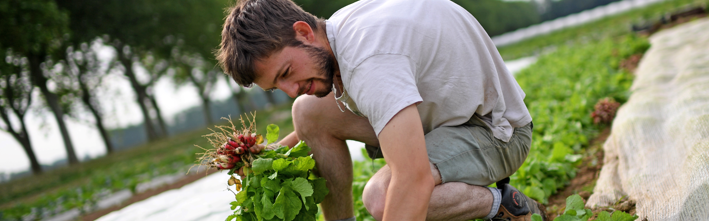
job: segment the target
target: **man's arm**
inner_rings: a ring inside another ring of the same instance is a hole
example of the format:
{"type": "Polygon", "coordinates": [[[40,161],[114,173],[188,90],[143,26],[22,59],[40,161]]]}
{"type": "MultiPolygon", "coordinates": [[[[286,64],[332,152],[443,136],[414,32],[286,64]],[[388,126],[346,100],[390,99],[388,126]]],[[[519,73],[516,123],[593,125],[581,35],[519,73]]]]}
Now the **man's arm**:
{"type": "Polygon", "coordinates": [[[293,131],[293,132],[284,137],[281,141],[278,142],[280,145],[287,146],[291,148],[295,146],[299,141],[299,139],[295,131],[293,131]]]}
{"type": "Polygon", "coordinates": [[[379,135],[379,139],[383,155],[392,171],[391,182],[387,190],[384,214],[383,220],[425,220],[429,201],[435,184],[431,172],[427,153],[422,125],[418,111],[415,104],[405,108],[395,115],[383,129],[379,135]]]}

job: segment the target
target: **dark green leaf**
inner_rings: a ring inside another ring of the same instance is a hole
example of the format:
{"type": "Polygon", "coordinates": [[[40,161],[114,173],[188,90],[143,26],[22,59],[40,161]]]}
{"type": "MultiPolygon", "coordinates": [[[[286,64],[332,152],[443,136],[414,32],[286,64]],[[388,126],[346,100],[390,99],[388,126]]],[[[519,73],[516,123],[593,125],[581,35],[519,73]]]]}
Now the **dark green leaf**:
{"type": "Polygon", "coordinates": [[[314,191],[313,192],[313,199],[315,203],[320,203],[329,192],[329,191],[326,185],[326,180],[323,178],[319,178],[317,179],[310,182],[312,182],[314,191]]]}

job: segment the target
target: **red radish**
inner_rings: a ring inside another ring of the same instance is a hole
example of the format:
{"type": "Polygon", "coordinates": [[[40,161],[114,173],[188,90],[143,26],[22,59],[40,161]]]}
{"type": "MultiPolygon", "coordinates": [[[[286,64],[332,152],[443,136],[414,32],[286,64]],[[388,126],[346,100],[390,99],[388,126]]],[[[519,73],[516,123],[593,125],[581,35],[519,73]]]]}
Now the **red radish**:
{"type": "Polygon", "coordinates": [[[232,149],[233,149],[239,146],[239,144],[237,142],[233,141],[229,140],[231,141],[228,141],[228,143],[231,148],[232,149]]]}

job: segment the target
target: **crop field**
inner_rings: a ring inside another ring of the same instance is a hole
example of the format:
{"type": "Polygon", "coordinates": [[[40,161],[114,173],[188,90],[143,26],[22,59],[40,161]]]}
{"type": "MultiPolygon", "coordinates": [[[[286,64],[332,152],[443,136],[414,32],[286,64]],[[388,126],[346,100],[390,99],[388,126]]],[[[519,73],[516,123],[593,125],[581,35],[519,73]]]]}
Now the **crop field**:
{"type": "MultiPolygon", "coordinates": [[[[675,0],[668,1],[587,24],[538,37],[499,49],[504,59],[511,59],[532,55],[539,55],[536,63],[516,74],[515,78],[526,94],[525,102],[531,114],[534,123],[532,147],[525,163],[511,178],[511,184],[533,198],[544,203],[574,178],[590,143],[609,124],[595,123],[591,115],[598,101],[608,97],[622,104],[629,97],[633,74],[620,66],[622,62],[634,55],[642,55],[650,46],[646,38],[629,32],[631,24],[656,19],[665,13],[685,7],[689,4],[705,4],[709,1],[675,0]]],[[[97,201],[109,194],[126,189],[136,192],[136,185],[162,175],[185,173],[195,161],[195,155],[203,151],[193,145],[210,146],[203,137],[209,131],[207,128],[143,145],[79,164],[45,172],[40,177],[27,177],[0,184],[0,220],[20,220],[24,217],[43,219],[76,208],[84,215],[95,210],[97,201]]],[[[386,163],[382,159],[372,160],[354,161],[354,177],[353,190],[356,220],[374,220],[364,207],[361,198],[364,187],[371,176],[386,163]]],[[[290,116],[290,103],[265,111],[258,111],[255,121],[260,122],[258,131],[265,132],[266,124],[279,124],[282,136],[294,130],[290,116]]],[[[562,220],[583,220],[593,217],[603,220],[635,220],[631,215],[596,213],[582,207],[576,194],[568,199],[562,220]]]]}

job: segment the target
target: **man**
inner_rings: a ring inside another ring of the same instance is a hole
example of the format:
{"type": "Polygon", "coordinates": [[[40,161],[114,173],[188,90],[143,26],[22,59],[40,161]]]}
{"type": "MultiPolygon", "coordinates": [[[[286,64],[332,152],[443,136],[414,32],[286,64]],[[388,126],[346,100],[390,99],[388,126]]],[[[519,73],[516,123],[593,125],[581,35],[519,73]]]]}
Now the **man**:
{"type": "Polygon", "coordinates": [[[352,192],[352,163],[345,140],[351,139],[365,142],[371,157],[384,157],[388,164],[375,174],[365,187],[363,200],[368,211],[378,220],[468,220],[476,218],[514,220],[530,220],[532,212],[544,215],[540,205],[504,182],[498,184],[498,188],[485,187],[513,174],[525,160],[531,143],[531,117],[523,102],[524,93],[506,68],[494,45],[477,21],[467,11],[447,0],[362,0],[339,10],[328,20],[319,19],[304,11],[289,0],[242,0],[233,8],[225,21],[218,58],[225,72],[242,86],[255,84],[267,90],[281,89],[291,97],[297,97],[292,110],[295,132],[285,137],[280,143],[292,147],[299,139],[308,143],[318,164],[318,172],[326,179],[330,193],[321,204],[326,220],[354,220],[352,192]]]}

